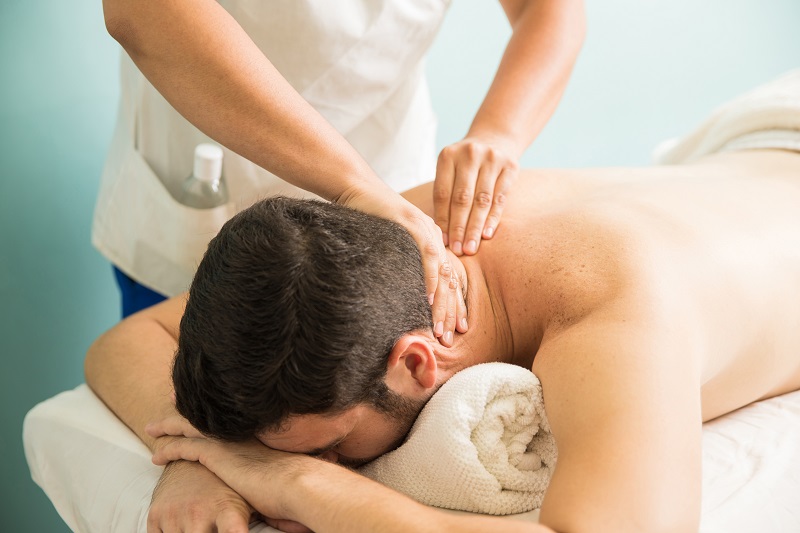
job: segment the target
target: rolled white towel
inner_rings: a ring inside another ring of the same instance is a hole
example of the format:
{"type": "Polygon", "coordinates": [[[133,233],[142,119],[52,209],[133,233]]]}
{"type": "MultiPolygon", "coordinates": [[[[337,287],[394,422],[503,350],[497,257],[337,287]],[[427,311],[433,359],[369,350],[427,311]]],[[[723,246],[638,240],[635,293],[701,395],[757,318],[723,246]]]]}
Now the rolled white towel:
{"type": "Polygon", "coordinates": [[[422,503],[444,508],[498,515],[521,513],[539,508],[557,460],[557,449],[545,414],[541,385],[537,377],[530,371],[514,365],[499,363],[487,363],[470,367],[456,374],[435,393],[421,413],[402,446],[359,469],[362,474],[397,490],[422,503]]]}

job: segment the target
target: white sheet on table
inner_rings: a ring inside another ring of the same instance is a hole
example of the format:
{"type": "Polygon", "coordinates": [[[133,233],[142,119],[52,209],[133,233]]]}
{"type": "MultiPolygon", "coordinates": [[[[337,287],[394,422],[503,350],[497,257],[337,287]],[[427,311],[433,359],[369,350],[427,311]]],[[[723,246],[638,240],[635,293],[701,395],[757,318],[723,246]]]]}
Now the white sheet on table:
{"type": "MultiPolygon", "coordinates": [[[[84,384],[43,402],[32,409],[26,417],[23,431],[26,454],[34,481],[41,486],[67,524],[75,531],[105,533],[115,531],[146,532],[146,519],[151,493],[162,469],[151,464],[149,451],[128,428],[124,426],[84,384]]],[[[706,424],[703,433],[703,498],[701,532],[706,533],[750,533],[754,531],[785,533],[800,532],[800,392],[793,393],[754,404],[706,424]]],[[[507,519],[537,521],[538,511],[507,517],[507,519]]],[[[262,523],[251,526],[251,533],[275,531],[262,523]]]]}

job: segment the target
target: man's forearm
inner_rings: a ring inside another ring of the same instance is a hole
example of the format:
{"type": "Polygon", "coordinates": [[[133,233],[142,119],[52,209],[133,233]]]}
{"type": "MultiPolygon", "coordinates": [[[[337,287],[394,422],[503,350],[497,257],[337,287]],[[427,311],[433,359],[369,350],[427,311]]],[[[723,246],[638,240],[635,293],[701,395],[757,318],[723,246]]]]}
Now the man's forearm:
{"type": "Polygon", "coordinates": [[[129,2],[125,0],[103,0],[106,22],[110,34],[120,42],[142,72],[176,110],[202,131],[230,149],[297,186],[333,200],[364,183],[374,187],[382,184],[362,158],[337,131],[292,88],[231,16],[215,0],[182,0],[129,2]]]}
{"type": "Polygon", "coordinates": [[[380,484],[333,464],[323,463],[302,470],[286,488],[286,510],[291,517],[317,532],[322,533],[330,532],[365,533],[380,531],[385,533],[432,532],[486,533],[500,531],[511,533],[554,533],[548,527],[538,524],[478,515],[454,515],[423,505],[380,484]]]}
{"type": "Polygon", "coordinates": [[[582,44],[585,31],[585,18],[582,0],[529,0],[518,7],[511,2],[503,2],[506,13],[512,25],[513,31],[493,82],[470,128],[468,136],[491,138],[502,142],[518,158],[540,132],[553,113],[565,89],[582,44]]]}

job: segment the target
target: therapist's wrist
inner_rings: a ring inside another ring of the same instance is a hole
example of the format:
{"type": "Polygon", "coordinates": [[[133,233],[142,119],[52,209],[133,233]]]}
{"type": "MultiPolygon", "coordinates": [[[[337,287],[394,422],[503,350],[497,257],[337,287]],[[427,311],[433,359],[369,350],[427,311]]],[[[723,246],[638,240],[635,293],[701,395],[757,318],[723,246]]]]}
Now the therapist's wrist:
{"type": "Polygon", "coordinates": [[[472,140],[498,149],[513,159],[518,160],[527,147],[527,143],[520,140],[522,136],[515,132],[497,127],[473,125],[463,140],[472,140]]]}
{"type": "Polygon", "coordinates": [[[388,191],[393,192],[378,176],[366,162],[360,164],[356,162],[354,165],[347,169],[341,170],[340,186],[338,191],[327,199],[340,205],[349,206],[354,203],[358,203],[360,198],[366,196],[377,196],[388,191]]]}
{"type": "Polygon", "coordinates": [[[377,179],[368,181],[362,180],[353,184],[339,196],[336,202],[344,206],[377,216],[394,220],[404,217],[415,209],[413,205],[383,182],[377,179]]]}

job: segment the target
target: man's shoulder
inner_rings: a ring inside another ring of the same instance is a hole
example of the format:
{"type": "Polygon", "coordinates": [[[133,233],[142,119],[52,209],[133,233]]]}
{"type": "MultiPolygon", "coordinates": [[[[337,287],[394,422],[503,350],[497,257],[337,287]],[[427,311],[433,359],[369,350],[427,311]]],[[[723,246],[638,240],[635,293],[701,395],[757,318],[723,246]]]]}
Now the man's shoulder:
{"type": "Polygon", "coordinates": [[[656,275],[652,244],[647,242],[637,229],[605,212],[576,205],[539,215],[533,214],[509,222],[505,235],[490,247],[486,247],[487,256],[483,262],[487,274],[497,277],[506,298],[531,301],[547,315],[552,326],[564,326],[575,323],[595,310],[623,301],[649,297],[651,282],[656,275]]]}

